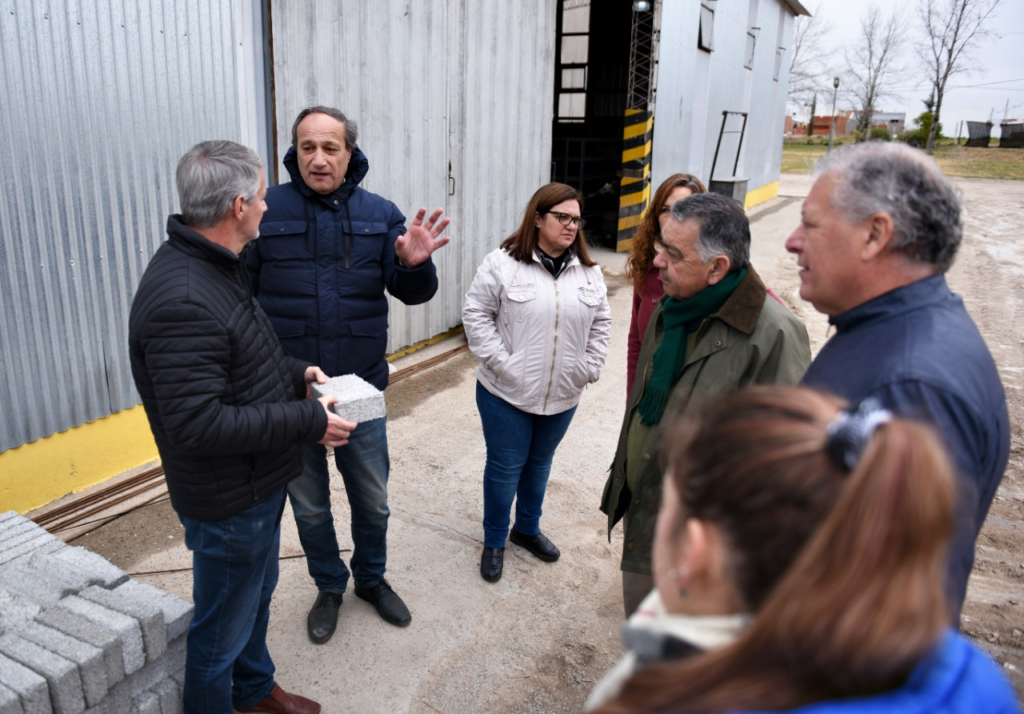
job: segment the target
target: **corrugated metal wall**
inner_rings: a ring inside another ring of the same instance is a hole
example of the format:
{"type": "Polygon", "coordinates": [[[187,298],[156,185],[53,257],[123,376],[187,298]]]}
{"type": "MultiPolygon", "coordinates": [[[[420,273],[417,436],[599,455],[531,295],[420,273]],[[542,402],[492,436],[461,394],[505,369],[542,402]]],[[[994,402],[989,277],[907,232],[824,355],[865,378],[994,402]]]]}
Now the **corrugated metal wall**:
{"type": "MultiPolygon", "coordinates": [[[[737,173],[749,180],[748,187],[753,189],[778,180],[781,157],[781,124],[784,113],[794,15],[777,0],[718,0],[715,12],[713,52],[699,50],[697,44],[701,0],[664,3],[663,8],[653,154],[652,180],[654,187],[675,171],[689,171],[708,181],[724,110],[749,112],[747,128],[737,173]],[[744,68],[747,29],[759,26],[752,69],[744,68]],[[782,70],[777,81],[773,79],[776,50],[785,47],[782,70]]],[[[730,176],[736,155],[738,134],[724,136],[715,173],[717,179],[730,176]]],[[[731,116],[727,130],[739,129],[743,118],[731,116]]]]}
{"type": "Polygon", "coordinates": [[[235,46],[243,40],[232,25],[237,3],[201,0],[167,0],[148,2],[97,0],[41,0],[4,3],[0,15],[0,220],[0,340],[3,367],[0,382],[0,452],[138,404],[127,358],[127,317],[133,292],[149,259],[163,239],[166,216],[177,207],[173,174],[178,157],[197,141],[210,138],[241,139],[235,46]]]}
{"type": "Polygon", "coordinates": [[[460,323],[463,297],[481,259],[517,226],[527,199],[550,176],[555,1],[541,0],[511,3],[480,3],[467,0],[433,0],[414,3],[390,0],[370,4],[357,0],[296,0],[271,4],[279,159],[289,147],[291,125],[300,108],[313,104],[335,105],[360,125],[359,144],[369,159],[370,171],[362,186],[395,202],[411,222],[415,208],[443,206],[452,220],[452,243],[434,255],[440,282],[438,294],[428,305],[407,307],[392,299],[388,351],[394,351],[438,334],[460,323]]]}

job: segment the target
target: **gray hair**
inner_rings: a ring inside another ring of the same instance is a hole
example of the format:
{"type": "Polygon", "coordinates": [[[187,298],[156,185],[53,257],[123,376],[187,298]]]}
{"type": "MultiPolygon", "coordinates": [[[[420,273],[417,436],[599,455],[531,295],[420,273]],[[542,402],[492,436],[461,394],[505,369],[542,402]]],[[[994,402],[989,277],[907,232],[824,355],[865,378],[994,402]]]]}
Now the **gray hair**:
{"type": "Polygon", "coordinates": [[[844,146],[828,155],[818,163],[814,172],[819,176],[826,176],[837,182],[831,201],[832,205],[848,222],[859,223],[878,213],[888,214],[894,221],[894,235],[891,249],[916,262],[930,264],[940,273],[945,273],[952,265],[962,239],[961,204],[958,193],[933,160],[921,151],[903,144],[877,141],[844,146]]]}
{"type": "Polygon", "coordinates": [[[300,122],[309,115],[315,113],[320,113],[328,115],[344,124],[345,128],[345,140],[347,149],[353,149],[356,145],[358,134],[358,128],[356,122],[347,118],[340,110],[330,107],[318,105],[305,108],[300,111],[293,124],[291,134],[292,146],[297,147],[297,129],[300,122]]]}
{"type": "Polygon", "coordinates": [[[241,196],[250,205],[256,200],[260,185],[260,173],[263,163],[258,154],[248,147],[226,140],[202,141],[193,147],[179,160],[176,172],[176,181],[183,220],[186,225],[198,228],[211,228],[219,222],[231,207],[236,197],[241,196]]]}
{"type": "Polygon", "coordinates": [[[730,259],[730,272],[737,271],[749,265],[749,251],[751,239],[749,222],[741,204],[737,200],[713,193],[698,193],[676,202],[672,207],[671,215],[673,219],[681,223],[694,220],[699,226],[699,232],[696,244],[696,250],[701,261],[706,262],[711,261],[716,255],[723,254],[730,259]]]}

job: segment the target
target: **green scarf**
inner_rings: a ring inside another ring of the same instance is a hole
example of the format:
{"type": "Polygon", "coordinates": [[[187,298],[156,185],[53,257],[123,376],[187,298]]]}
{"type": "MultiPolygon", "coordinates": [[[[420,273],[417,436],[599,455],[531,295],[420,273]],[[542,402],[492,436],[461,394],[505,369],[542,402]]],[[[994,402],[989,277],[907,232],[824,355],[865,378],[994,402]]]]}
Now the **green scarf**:
{"type": "Polygon", "coordinates": [[[660,422],[672,386],[680,374],[686,358],[687,335],[696,331],[707,317],[719,310],[746,275],[748,269],[744,268],[737,272],[730,273],[717,283],[686,299],[666,298],[662,310],[662,319],[664,327],[664,336],[653,357],[653,373],[638,407],[644,425],[652,426],[660,422]]]}

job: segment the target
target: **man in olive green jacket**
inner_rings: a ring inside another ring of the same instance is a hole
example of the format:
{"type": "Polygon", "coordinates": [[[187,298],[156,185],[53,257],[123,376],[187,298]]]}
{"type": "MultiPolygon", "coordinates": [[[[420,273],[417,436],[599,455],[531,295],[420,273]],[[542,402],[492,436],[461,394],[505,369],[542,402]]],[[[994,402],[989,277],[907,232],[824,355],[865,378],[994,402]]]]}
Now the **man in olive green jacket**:
{"type": "Polygon", "coordinates": [[[776,299],[769,297],[762,281],[749,263],[750,225],[739,202],[714,194],[698,194],[680,201],[661,217],[661,237],[654,263],[661,276],[666,294],[653,313],[642,344],[635,381],[629,398],[611,471],[602,499],[601,510],[608,515],[609,538],[613,526],[625,516],[624,550],[622,559],[624,608],[627,618],[653,586],[651,554],[655,522],[661,499],[662,485],[659,452],[663,429],[671,420],[716,394],[752,384],[797,384],[811,362],[809,342],[805,325],[776,299]]]}

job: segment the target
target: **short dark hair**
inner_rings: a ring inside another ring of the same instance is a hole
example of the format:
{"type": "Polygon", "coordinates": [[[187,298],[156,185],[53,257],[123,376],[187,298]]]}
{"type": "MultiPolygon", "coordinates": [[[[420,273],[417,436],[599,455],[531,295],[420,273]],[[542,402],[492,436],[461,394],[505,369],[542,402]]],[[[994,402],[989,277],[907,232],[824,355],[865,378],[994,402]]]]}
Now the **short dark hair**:
{"type": "Polygon", "coordinates": [[[307,107],[300,111],[292,126],[291,138],[293,147],[297,147],[297,129],[300,122],[309,115],[315,113],[321,113],[332,117],[345,125],[345,136],[346,148],[352,150],[356,145],[358,134],[358,130],[356,122],[347,118],[340,110],[330,107],[319,105],[307,107]]]}
{"type": "Polygon", "coordinates": [[[749,251],[751,239],[749,221],[741,204],[737,200],[713,193],[700,193],[676,202],[672,207],[672,218],[679,222],[695,221],[700,226],[696,249],[701,260],[706,262],[712,260],[716,255],[723,254],[730,259],[730,272],[745,268],[749,263],[749,251]]]}
{"type": "Polygon", "coordinates": [[[818,162],[815,173],[832,178],[837,183],[830,203],[848,222],[860,222],[877,213],[887,213],[894,221],[894,235],[891,249],[914,261],[932,265],[939,273],[945,273],[952,265],[962,240],[961,205],[958,193],[933,160],[922,151],[903,144],[877,141],[843,146],[818,162]]]}

